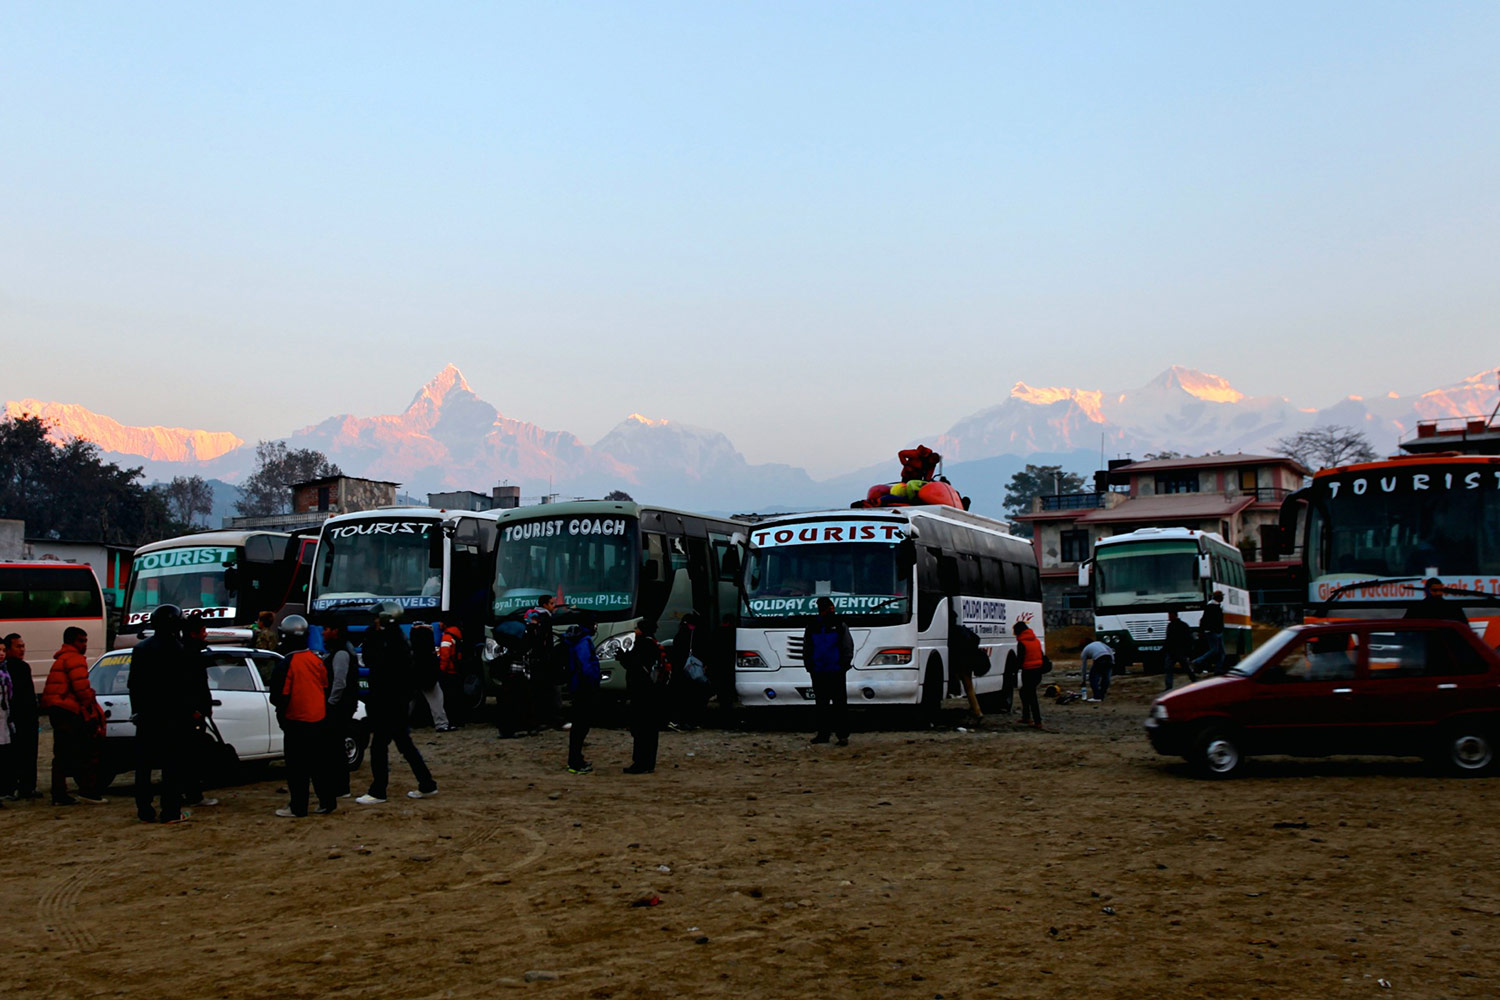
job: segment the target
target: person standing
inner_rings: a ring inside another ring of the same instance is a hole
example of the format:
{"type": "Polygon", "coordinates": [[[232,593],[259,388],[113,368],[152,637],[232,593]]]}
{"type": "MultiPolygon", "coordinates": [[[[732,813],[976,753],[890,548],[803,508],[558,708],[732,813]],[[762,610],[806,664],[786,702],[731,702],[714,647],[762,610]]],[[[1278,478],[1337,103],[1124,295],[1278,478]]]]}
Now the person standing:
{"type": "Polygon", "coordinates": [[[13,800],[38,798],[37,776],[39,716],[38,702],[30,665],[25,659],[26,643],[19,633],[11,633],[4,638],[4,662],[0,670],[8,674],[11,683],[12,771],[9,781],[0,785],[0,794],[13,800]]]}
{"type": "Polygon", "coordinates": [[[393,742],[410,767],[419,787],[407,792],[408,797],[421,798],[437,794],[438,786],[410,735],[408,712],[415,685],[413,678],[411,649],[398,624],[403,609],[399,604],[387,601],[375,606],[375,622],[367,633],[363,648],[363,659],[368,672],[367,706],[372,733],[370,756],[372,780],[368,791],[355,800],[362,804],[380,804],[386,801],[389,777],[389,746],[393,742]]]}
{"type": "Polygon", "coordinates": [[[151,635],[133,649],[127,683],[136,730],[135,802],[140,822],[155,822],[157,818],[152,787],[153,768],[161,768],[161,822],[172,825],[185,819],[182,807],[188,782],[185,771],[197,765],[193,738],[195,714],[199,719],[209,699],[204,665],[183,642],[184,619],[179,607],[165,603],[153,610],[150,620],[151,635]]]}
{"type": "Polygon", "coordinates": [[[1412,603],[1403,616],[1404,619],[1419,619],[1453,621],[1468,624],[1468,618],[1461,604],[1444,599],[1445,586],[1440,578],[1432,577],[1423,581],[1423,596],[1419,601],[1412,603]]]}
{"type": "Polygon", "coordinates": [[[679,730],[697,729],[711,691],[706,670],[703,664],[703,657],[708,655],[708,643],[703,637],[706,632],[699,615],[689,610],[682,618],[668,654],[672,667],[672,678],[668,695],[670,727],[679,730]],[[690,661],[697,661],[695,670],[690,661]]]}
{"type": "Polygon", "coordinates": [[[280,685],[279,719],[283,730],[289,805],[276,810],[275,815],[284,818],[305,818],[309,811],[309,780],[317,794],[319,802],[318,814],[325,815],[335,811],[337,804],[337,789],[331,778],[331,756],[328,750],[327,703],[329,692],[328,672],[322,658],[307,648],[309,627],[305,617],[290,614],[281,624],[282,645],[288,657],[284,678],[280,685]]]}
{"type": "Polygon", "coordinates": [[[956,614],[950,626],[949,650],[952,674],[959,682],[967,697],[970,711],[967,721],[971,726],[980,726],[983,722],[983,713],[977,697],[974,681],[975,672],[984,661],[986,656],[977,633],[957,619],[956,614]]]}
{"type": "Polygon", "coordinates": [[[458,625],[447,625],[443,630],[438,650],[439,668],[439,681],[442,699],[447,718],[446,731],[461,728],[466,720],[464,697],[462,642],[462,632],[458,625]]]}
{"type": "Polygon", "coordinates": [[[0,670],[0,788],[8,788],[14,785],[13,729],[11,722],[12,682],[8,672],[0,670]]]}
{"type": "Polygon", "coordinates": [[[340,798],[348,796],[351,790],[345,745],[358,704],[358,673],[353,654],[349,647],[344,626],[335,624],[323,627],[324,658],[329,680],[325,726],[331,783],[336,797],[340,798]]]}
{"type": "Polygon", "coordinates": [[[262,611],[258,613],[256,622],[252,627],[252,644],[254,648],[275,652],[279,650],[280,638],[275,624],[274,615],[271,611],[262,611]]]}
{"type": "Polygon", "coordinates": [[[847,693],[845,675],[852,667],[854,647],[852,637],[845,623],[837,615],[832,598],[825,596],[817,598],[818,618],[805,629],[802,639],[803,660],[812,682],[815,700],[815,715],[817,731],[810,743],[821,744],[829,742],[831,734],[837,734],[837,746],[848,746],[847,693]]]}
{"type": "Polygon", "coordinates": [[[1017,658],[1021,682],[1020,691],[1022,710],[1021,724],[1041,728],[1042,722],[1038,694],[1038,688],[1045,671],[1045,657],[1041,640],[1025,621],[1018,621],[1013,626],[1012,631],[1017,643],[1017,658]]]}
{"type": "Polygon", "coordinates": [[[736,725],[737,695],[736,683],[737,633],[735,617],[731,614],[725,613],[711,636],[710,646],[711,656],[710,675],[717,698],[721,726],[727,729],[732,728],[736,725]]]}
{"type": "Polygon", "coordinates": [[[568,655],[568,684],[571,696],[572,712],[567,770],[575,774],[589,774],[594,768],[583,756],[584,744],[591,727],[601,683],[601,668],[593,641],[597,629],[591,620],[568,627],[562,641],[568,655]]]}
{"type": "Polygon", "coordinates": [[[559,726],[560,697],[556,666],[556,638],[553,630],[555,613],[564,608],[553,594],[543,594],[538,599],[538,604],[524,614],[527,671],[529,681],[533,722],[536,729],[559,726]]]}
{"type": "Polygon", "coordinates": [[[411,626],[410,641],[412,652],[413,672],[417,686],[428,707],[434,730],[439,733],[451,730],[445,708],[445,701],[440,682],[439,654],[431,625],[418,621],[411,626]]]}
{"type": "MultiPolygon", "coordinates": [[[[198,612],[185,614],[182,631],[182,644],[190,665],[185,678],[192,692],[193,707],[191,721],[190,747],[202,746],[211,720],[213,699],[208,680],[208,671],[212,665],[207,638],[207,624],[198,612]]],[[[216,806],[218,799],[205,797],[203,792],[208,776],[204,771],[204,766],[212,757],[190,749],[183,770],[183,803],[188,806],[216,806]]]]}
{"type": "Polygon", "coordinates": [[[1112,648],[1096,638],[1084,647],[1080,655],[1080,662],[1083,684],[1092,694],[1094,700],[1103,701],[1111,684],[1114,662],[1114,654],[1112,648]]]}
{"type": "Polygon", "coordinates": [[[1216,589],[1212,594],[1212,598],[1205,606],[1200,619],[1199,632],[1207,647],[1204,652],[1192,661],[1193,666],[1205,672],[1211,672],[1216,675],[1223,673],[1224,649],[1224,632],[1225,624],[1222,605],[1224,596],[1222,591],[1216,589]]]}
{"type": "Polygon", "coordinates": [[[1172,691],[1174,668],[1180,665],[1186,669],[1191,682],[1197,680],[1197,676],[1192,658],[1192,633],[1190,627],[1180,619],[1175,610],[1169,610],[1163,649],[1164,681],[1165,690],[1172,691]]]}
{"type": "Polygon", "coordinates": [[[655,638],[656,622],[647,620],[636,625],[632,646],[619,654],[618,660],[625,667],[629,708],[629,727],[633,738],[632,763],[623,770],[628,774],[653,773],[656,765],[665,689],[669,680],[670,665],[655,638]]]}
{"type": "Polygon", "coordinates": [[[51,788],[52,805],[72,805],[81,800],[90,804],[106,803],[100,792],[100,743],[104,734],[105,718],[89,683],[87,658],[88,636],[84,629],[69,626],[64,633],[62,646],[56,651],[39,704],[49,715],[54,739],[51,788]],[[78,786],[77,799],[67,793],[66,777],[71,774],[78,786]]]}

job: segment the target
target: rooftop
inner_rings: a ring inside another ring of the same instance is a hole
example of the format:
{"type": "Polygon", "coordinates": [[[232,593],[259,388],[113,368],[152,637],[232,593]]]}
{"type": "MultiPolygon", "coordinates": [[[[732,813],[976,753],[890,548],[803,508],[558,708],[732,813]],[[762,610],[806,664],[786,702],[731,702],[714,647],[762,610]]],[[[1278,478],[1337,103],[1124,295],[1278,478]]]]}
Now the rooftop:
{"type": "Polygon", "coordinates": [[[1158,523],[1183,520],[1198,520],[1229,517],[1243,510],[1256,501],[1254,495],[1205,493],[1201,494],[1171,494],[1132,498],[1111,508],[1092,510],[1078,517],[1077,523],[1107,523],[1136,521],[1158,523]]]}

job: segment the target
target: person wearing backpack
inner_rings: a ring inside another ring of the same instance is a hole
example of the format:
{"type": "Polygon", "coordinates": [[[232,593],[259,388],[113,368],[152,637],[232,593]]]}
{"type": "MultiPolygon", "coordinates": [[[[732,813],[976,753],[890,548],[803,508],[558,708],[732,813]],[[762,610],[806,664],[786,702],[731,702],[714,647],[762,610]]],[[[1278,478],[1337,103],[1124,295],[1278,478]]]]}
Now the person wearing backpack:
{"type": "Polygon", "coordinates": [[[698,614],[690,611],[684,615],[668,655],[672,665],[672,679],[669,697],[671,708],[671,727],[678,729],[693,729],[698,727],[711,692],[710,683],[704,658],[709,652],[709,642],[704,638],[706,631],[698,614]]]}
{"type": "Polygon", "coordinates": [[[817,599],[818,619],[804,631],[802,647],[804,664],[811,678],[814,692],[817,732],[810,743],[819,744],[829,743],[831,734],[836,734],[838,746],[848,746],[847,697],[846,674],[852,667],[854,647],[852,637],[846,624],[837,616],[834,603],[830,597],[824,596],[817,599]]]}
{"type": "Polygon", "coordinates": [[[590,730],[600,689],[601,669],[593,641],[597,629],[590,620],[569,627],[562,638],[563,646],[567,654],[567,681],[571,697],[572,712],[567,769],[572,774],[590,774],[593,770],[592,764],[583,757],[584,744],[590,730]]]}
{"type": "Polygon", "coordinates": [[[452,729],[445,708],[445,696],[440,684],[441,669],[438,649],[431,626],[421,621],[411,625],[410,642],[412,650],[414,675],[417,687],[426,702],[435,732],[446,732],[452,729]]]}
{"type": "Polygon", "coordinates": [[[332,777],[331,756],[328,751],[328,712],[329,674],[322,657],[308,648],[309,623],[301,615],[290,615],[281,622],[282,646],[286,656],[284,679],[272,691],[279,694],[278,714],[284,733],[284,751],[289,804],[275,811],[276,816],[284,818],[305,818],[309,812],[309,780],[318,796],[318,814],[325,815],[336,811],[338,788],[332,777]]]}
{"type": "Polygon", "coordinates": [[[629,726],[633,739],[632,764],[623,770],[628,774],[652,773],[655,769],[659,740],[664,693],[670,678],[671,666],[662,648],[655,639],[656,623],[648,620],[636,625],[632,647],[620,653],[618,660],[626,670],[627,692],[629,703],[629,726]]]}
{"type": "Polygon", "coordinates": [[[411,649],[398,624],[403,610],[399,603],[388,601],[375,605],[375,622],[367,632],[362,652],[368,675],[367,703],[372,733],[369,753],[372,778],[368,792],[355,800],[366,805],[386,803],[389,775],[389,746],[393,741],[411,769],[419,787],[407,792],[409,798],[422,798],[437,794],[438,786],[410,735],[408,712],[416,684],[413,674],[411,649]]]}
{"type": "Polygon", "coordinates": [[[978,635],[955,617],[950,630],[949,650],[952,670],[967,696],[971,712],[966,722],[973,726],[979,726],[983,721],[983,715],[974,686],[974,674],[985,658],[978,635]]]}
{"type": "Polygon", "coordinates": [[[543,594],[538,599],[538,604],[523,615],[525,627],[525,655],[531,700],[530,707],[535,728],[549,727],[560,728],[559,716],[561,704],[558,680],[557,643],[553,628],[555,611],[567,609],[551,594],[543,594]]]}
{"type": "Polygon", "coordinates": [[[458,625],[450,624],[443,629],[438,650],[439,664],[439,683],[447,717],[447,730],[462,728],[466,719],[462,654],[463,635],[458,625]]]}
{"type": "Polygon", "coordinates": [[[1021,693],[1022,715],[1021,724],[1040,729],[1042,724],[1038,693],[1038,688],[1042,678],[1047,671],[1047,659],[1040,639],[1025,621],[1018,621],[1013,626],[1012,631],[1017,643],[1016,649],[1021,677],[1021,693]]]}

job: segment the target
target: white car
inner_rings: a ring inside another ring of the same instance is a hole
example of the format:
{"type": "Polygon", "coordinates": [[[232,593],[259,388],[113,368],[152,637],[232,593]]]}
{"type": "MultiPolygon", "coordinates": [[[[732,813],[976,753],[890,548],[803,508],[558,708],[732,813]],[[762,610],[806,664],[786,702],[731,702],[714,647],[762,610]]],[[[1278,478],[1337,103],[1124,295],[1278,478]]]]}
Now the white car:
{"type": "MultiPolygon", "coordinates": [[[[213,722],[239,762],[279,760],[284,754],[284,737],[269,699],[270,676],[283,659],[278,653],[243,647],[211,647],[208,651],[208,685],[211,693],[213,722]]],[[[132,649],[109,651],[98,658],[90,669],[90,680],[106,719],[106,737],[102,765],[106,777],[134,771],[134,727],[128,685],[132,649]]],[[[369,738],[363,703],[359,704],[345,746],[347,762],[351,772],[361,764],[369,738]]]]}

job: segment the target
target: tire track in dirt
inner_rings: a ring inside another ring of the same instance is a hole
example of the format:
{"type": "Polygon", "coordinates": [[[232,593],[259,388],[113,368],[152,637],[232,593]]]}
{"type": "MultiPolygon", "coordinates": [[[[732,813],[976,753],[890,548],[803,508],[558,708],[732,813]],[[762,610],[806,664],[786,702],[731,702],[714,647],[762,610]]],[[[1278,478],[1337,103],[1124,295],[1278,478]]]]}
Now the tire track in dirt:
{"type": "Polygon", "coordinates": [[[103,872],[103,865],[92,865],[77,870],[66,876],[49,883],[37,900],[38,916],[45,930],[57,935],[65,950],[87,953],[98,949],[98,942],[85,921],[78,919],[78,905],[83,893],[103,872]]]}

